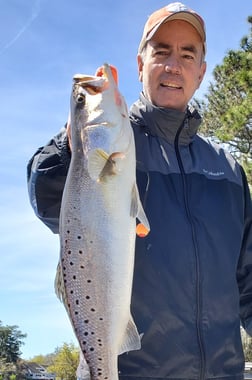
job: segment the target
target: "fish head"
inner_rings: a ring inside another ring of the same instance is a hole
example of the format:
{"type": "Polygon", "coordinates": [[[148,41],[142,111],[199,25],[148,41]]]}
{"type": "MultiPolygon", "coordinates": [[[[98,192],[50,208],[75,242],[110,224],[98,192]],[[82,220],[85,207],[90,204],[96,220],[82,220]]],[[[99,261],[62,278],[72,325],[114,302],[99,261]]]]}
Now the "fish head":
{"type": "Polygon", "coordinates": [[[117,83],[117,72],[107,64],[98,69],[95,76],[88,76],[80,74],[75,75],[72,94],[71,109],[71,128],[75,130],[72,134],[72,144],[74,150],[74,145],[81,147],[88,166],[91,171],[90,176],[98,179],[98,173],[102,171],[102,167],[98,168],[99,164],[104,166],[109,158],[114,157],[109,162],[119,161],[121,164],[123,159],[130,154],[132,155],[133,134],[128,115],[127,105],[123,97],[119,91],[117,83]],[[77,136],[74,140],[74,132],[77,136]],[[95,160],[92,165],[91,160],[95,160]],[[94,174],[95,165],[97,167],[94,174]]]}

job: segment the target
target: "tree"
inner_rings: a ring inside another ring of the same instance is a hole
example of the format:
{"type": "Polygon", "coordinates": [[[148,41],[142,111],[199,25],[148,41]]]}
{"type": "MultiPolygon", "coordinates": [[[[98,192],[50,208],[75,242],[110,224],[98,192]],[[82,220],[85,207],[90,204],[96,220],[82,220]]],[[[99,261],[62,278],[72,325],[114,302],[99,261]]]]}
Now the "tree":
{"type": "Polygon", "coordinates": [[[28,335],[22,333],[18,328],[16,325],[10,326],[9,325],[3,326],[1,320],[0,322],[0,359],[6,363],[7,364],[12,364],[10,363],[16,364],[21,355],[20,348],[23,343],[23,339],[28,335]]]}
{"type": "Polygon", "coordinates": [[[230,50],[224,58],[222,64],[216,66],[213,72],[213,80],[210,84],[207,93],[202,102],[196,101],[200,105],[203,121],[201,132],[205,135],[217,138],[221,142],[228,143],[230,150],[244,166],[250,182],[252,184],[252,16],[247,18],[250,25],[250,31],[248,35],[242,38],[239,50],[230,50]]]}
{"type": "Polygon", "coordinates": [[[32,358],[29,362],[33,362],[38,364],[47,368],[49,366],[53,364],[55,359],[56,353],[50,353],[52,354],[42,355],[37,355],[32,358]]]}
{"type": "Polygon", "coordinates": [[[5,379],[7,375],[11,374],[15,372],[16,372],[16,366],[15,364],[6,362],[6,360],[2,358],[0,358],[0,380],[5,379]]]}
{"type": "Polygon", "coordinates": [[[75,380],[76,378],[76,372],[79,360],[79,350],[72,344],[70,344],[64,343],[62,347],[57,349],[55,353],[55,358],[54,356],[53,364],[48,367],[47,370],[56,374],[56,378],[62,380],[75,380]]]}

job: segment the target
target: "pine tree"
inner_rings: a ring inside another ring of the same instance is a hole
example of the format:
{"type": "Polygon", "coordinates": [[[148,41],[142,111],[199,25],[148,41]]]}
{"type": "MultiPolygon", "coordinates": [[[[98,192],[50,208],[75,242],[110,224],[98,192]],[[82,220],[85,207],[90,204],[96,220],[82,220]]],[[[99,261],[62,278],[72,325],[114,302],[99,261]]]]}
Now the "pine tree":
{"type": "Polygon", "coordinates": [[[213,73],[213,80],[210,84],[207,93],[202,102],[197,101],[202,111],[203,121],[201,131],[204,135],[213,137],[220,141],[228,144],[230,150],[237,158],[245,168],[249,181],[252,185],[252,16],[247,18],[250,25],[250,31],[248,35],[242,38],[239,50],[230,50],[224,58],[222,64],[216,66],[213,73]]]}

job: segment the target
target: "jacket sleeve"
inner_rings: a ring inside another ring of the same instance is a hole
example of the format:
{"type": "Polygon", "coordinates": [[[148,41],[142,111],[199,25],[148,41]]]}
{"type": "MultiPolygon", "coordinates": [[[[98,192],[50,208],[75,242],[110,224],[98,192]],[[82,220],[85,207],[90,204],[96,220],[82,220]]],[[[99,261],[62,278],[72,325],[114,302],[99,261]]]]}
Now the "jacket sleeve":
{"type": "Polygon", "coordinates": [[[240,257],[237,270],[237,279],[239,287],[240,293],[240,313],[241,323],[247,333],[252,337],[252,208],[251,197],[245,174],[241,168],[242,172],[244,185],[244,197],[245,201],[244,206],[244,234],[242,244],[240,257]]]}
{"type": "Polygon", "coordinates": [[[62,196],[65,182],[71,158],[71,154],[68,146],[68,142],[66,134],[66,128],[63,128],[58,134],[49,141],[47,145],[38,149],[30,160],[27,166],[27,171],[28,191],[30,202],[35,213],[54,233],[59,233],[59,216],[62,196]]]}

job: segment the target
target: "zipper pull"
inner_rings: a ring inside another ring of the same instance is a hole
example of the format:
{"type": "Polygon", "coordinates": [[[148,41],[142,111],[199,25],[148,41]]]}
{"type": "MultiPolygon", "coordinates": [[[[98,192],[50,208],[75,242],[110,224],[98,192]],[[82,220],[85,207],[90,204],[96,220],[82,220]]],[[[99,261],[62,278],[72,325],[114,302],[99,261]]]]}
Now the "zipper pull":
{"type": "Polygon", "coordinates": [[[184,121],[184,129],[188,129],[189,127],[189,120],[187,119],[189,119],[187,115],[184,121]]]}

